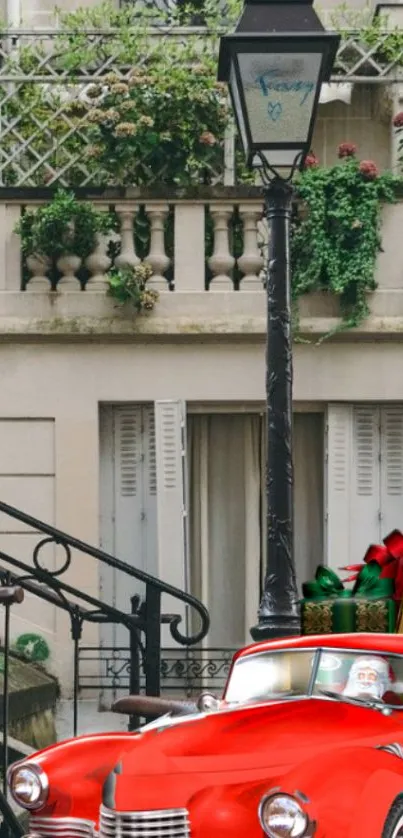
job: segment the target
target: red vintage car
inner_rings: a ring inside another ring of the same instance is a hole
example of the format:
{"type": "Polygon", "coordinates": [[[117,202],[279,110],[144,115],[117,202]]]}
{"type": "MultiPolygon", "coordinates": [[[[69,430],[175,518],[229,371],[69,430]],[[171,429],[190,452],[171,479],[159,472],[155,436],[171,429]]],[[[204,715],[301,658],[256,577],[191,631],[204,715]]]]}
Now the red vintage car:
{"type": "Polygon", "coordinates": [[[14,801],[31,812],[29,834],[46,838],[230,838],[310,838],[403,838],[403,636],[380,634],[343,634],[286,639],[250,645],[235,655],[222,701],[202,700],[202,711],[180,716],[167,715],[132,733],[83,736],[48,748],[12,766],[7,777],[14,801]]]}

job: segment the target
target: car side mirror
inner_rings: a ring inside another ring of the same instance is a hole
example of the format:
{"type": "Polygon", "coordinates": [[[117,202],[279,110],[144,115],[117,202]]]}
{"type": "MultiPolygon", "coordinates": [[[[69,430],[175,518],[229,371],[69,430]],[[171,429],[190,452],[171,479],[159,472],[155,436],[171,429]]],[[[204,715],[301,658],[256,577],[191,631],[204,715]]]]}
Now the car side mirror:
{"type": "Polygon", "coordinates": [[[219,708],[220,702],[218,698],[214,694],[207,692],[203,692],[199,697],[197,701],[197,707],[200,712],[209,713],[219,708]]]}

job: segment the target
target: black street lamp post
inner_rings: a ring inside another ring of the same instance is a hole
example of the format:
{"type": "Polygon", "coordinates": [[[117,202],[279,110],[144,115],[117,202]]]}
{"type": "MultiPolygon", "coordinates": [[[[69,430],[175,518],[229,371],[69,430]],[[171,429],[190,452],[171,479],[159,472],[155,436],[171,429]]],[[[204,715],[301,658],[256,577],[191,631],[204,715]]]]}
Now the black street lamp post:
{"type": "Polygon", "coordinates": [[[266,387],[267,409],[267,567],[258,625],[250,630],[254,640],[300,634],[300,622],[293,549],[292,380],[292,352],[289,249],[292,194],[291,180],[296,169],[301,168],[310,149],[321,86],[330,76],[340,39],[339,35],[325,31],[312,7],[312,0],[247,0],[235,33],[221,37],[218,79],[228,83],[238,129],[248,165],[260,171],[264,186],[265,215],[270,231],[270,249],[266,282],[267,300],[266,387]]]}

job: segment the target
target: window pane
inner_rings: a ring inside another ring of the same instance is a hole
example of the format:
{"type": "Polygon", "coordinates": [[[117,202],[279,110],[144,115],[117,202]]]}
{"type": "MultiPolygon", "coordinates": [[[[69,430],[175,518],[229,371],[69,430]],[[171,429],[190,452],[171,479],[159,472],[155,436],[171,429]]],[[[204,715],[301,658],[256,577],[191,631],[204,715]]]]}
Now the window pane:
{"type": "Polygon", "coordinates": [[[315,650],[304,652],[294,652],[267,654],[256,654],[246,658],[242,658],[235,664],[225,696],[225,700],[232,703],[266,700],[273,696],[284,696],[291,693],[295,695],[307,695],[311,675],[315,650]]]}
{"type": "Polygon", "coordinates": [[[322,652],[315,681],[314,694],[320,694],[322,690],[328,690],[350,698],[383,700],[387,704],[395,704],[399,705],[403,703],[403,658],[369,653],[347,653],[332,650],[322,652]]]}

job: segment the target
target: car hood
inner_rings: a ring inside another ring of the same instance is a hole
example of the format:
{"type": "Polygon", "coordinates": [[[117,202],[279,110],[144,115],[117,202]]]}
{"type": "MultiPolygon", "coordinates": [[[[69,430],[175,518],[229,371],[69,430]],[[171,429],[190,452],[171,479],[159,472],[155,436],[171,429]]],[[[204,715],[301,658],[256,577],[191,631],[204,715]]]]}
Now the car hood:
{"type": "Polygon", "coordinates": [[[173,774],[195,772],[255,772],[262,769],[291,766],[315,753],[349,745],[374,745],[392,742],[394,736],[402,734],[403,713],[393,712],[389,717],[376,710],[319,698],[308,698],[229,708],[168,727],[148,731],[138,738],[122,760],[119,773],[137,775],[173,774]]]}

